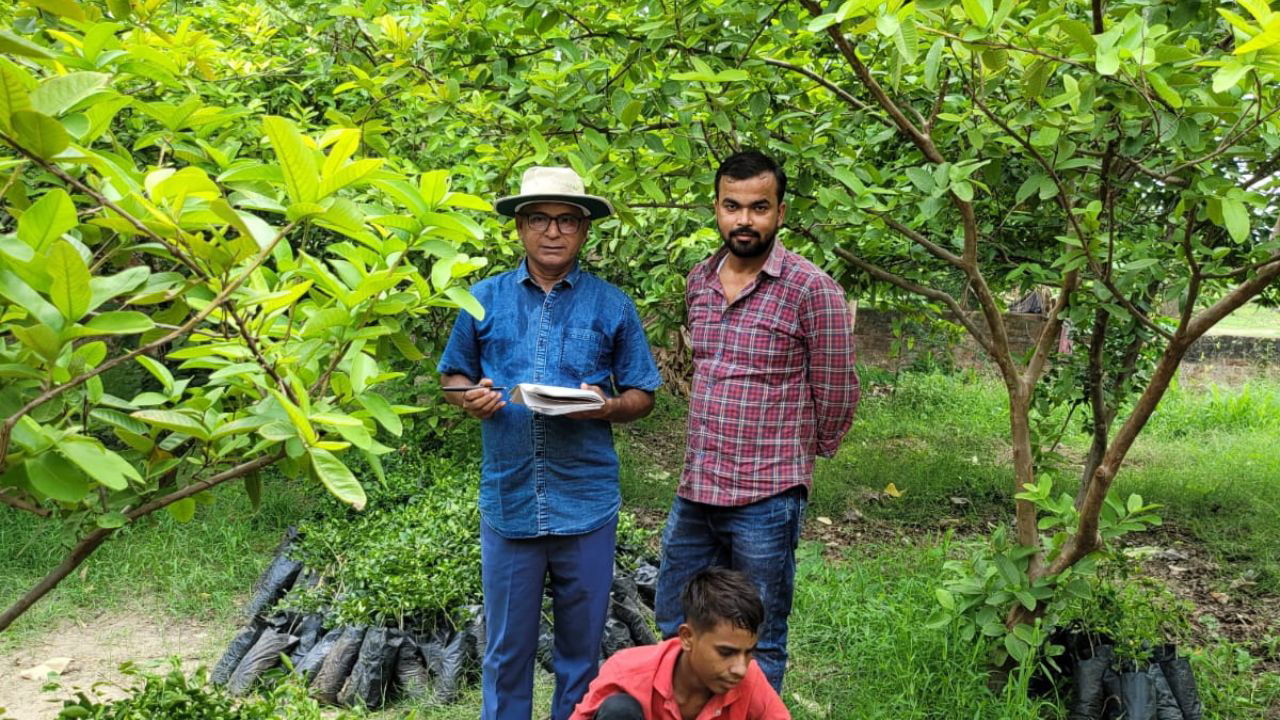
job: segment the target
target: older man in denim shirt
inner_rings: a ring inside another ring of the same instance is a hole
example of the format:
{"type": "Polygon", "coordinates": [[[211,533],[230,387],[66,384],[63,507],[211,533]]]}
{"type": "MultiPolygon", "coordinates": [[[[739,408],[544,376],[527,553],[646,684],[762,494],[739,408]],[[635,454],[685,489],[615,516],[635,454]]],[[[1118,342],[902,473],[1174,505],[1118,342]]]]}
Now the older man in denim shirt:
{"type": "Polygon", "coordinates": [[[555,621],[554,661],[556,681],[551,718],[566,720],[595,677],[610,596],[618,509],[621,503],[611,423],[632,421],[650,413],[659,378],[635,305],[622,291],[579,268],[577,257],[592,221],[613,212],[608,200],[584,194],[581,179],[569,168],[531,168],[524,176],[520,195],[499,199],[497,211],[514,217],[527,256],[517,268],[477,284],[472,291],[487,312],[481,322],[461,312],[438,367],[444,386],[481,385],[473,390],[446,393],[447,399],[481,421],[484,451],[480,493],[482,566],[488,646],[483,661],[483,719],[529,720],[532,713],[533,670],[544,584],[549,573],[555,621]],[[590,388],[606,399],[600,410],[546,417],[505,401],[503,390],[522,382],[590,388]]]}

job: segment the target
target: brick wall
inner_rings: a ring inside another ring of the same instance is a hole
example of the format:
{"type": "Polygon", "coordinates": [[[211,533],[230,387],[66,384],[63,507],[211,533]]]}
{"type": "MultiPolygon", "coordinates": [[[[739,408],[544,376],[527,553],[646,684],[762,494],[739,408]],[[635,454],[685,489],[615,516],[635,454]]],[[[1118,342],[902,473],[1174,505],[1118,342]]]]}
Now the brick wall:
{"type": "MultiPolygon", "coordinates": [[[[949,356],[960,367],[982,367],[991,363],[986,354],[966,331],[957,342],[949,344],[940,334],[905,319],[903,337],[915,335],[915,346],[907,350],[904,343],[898,356],[893,355],[895,312],[857,308],[855,330],[860,364],[889,369],[905,367],[924,354],[931,352],[938,356],[949,356]]],[[[1221,335],[1208,335],[1193,344],[1185,359],[1186,363],[1209,363],[1236,366],[1280,366],[1280,339],[1221,335]]],[[[1011,313],[1004,316],[1015,355],[1025,353],[1033,347],[1044,324],[1042,315],[1011,313]]]]}

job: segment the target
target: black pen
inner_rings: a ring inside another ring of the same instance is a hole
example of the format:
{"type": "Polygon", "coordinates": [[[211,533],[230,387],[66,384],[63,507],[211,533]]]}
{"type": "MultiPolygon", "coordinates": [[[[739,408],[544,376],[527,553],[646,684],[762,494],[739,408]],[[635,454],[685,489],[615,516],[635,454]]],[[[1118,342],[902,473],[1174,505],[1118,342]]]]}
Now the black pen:
{"type": "Polygon", "coordinates": [[[485,389],[497,391],[500,391],[508,389],[504,386],[465,385],[467,386],[443,386],[440,390],[447,392],[463,392],[476,389],[485,389]]]}

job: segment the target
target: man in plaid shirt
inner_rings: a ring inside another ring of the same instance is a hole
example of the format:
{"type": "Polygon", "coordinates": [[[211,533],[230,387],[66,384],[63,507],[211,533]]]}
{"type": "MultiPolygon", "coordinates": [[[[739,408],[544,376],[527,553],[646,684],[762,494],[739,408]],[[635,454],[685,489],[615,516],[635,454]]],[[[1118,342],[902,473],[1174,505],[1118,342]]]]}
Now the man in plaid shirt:
{"type": "Polygon", "coordinates": [[[715,215],[725,246],[693,269],[688,278],[686,299],[695,370],[689,410],[688,440],[684,470],[663,536],[663,553],[657,591],[657,621],[665,637],[672,637],[684,621],[679,594],[693,575],[709,565],[726,566],[746,573],[758,588],[767,610],[755,658],[779,694],[786,665],[787,622],[792,603],[796,550],[816,456],[832,457],[850,426],[859,396],[851,323],[842,288],[824,272],[775,240],[786,215],[784,170],[758,151],[744,151],[727,158],[717,170],[715,215]]]}

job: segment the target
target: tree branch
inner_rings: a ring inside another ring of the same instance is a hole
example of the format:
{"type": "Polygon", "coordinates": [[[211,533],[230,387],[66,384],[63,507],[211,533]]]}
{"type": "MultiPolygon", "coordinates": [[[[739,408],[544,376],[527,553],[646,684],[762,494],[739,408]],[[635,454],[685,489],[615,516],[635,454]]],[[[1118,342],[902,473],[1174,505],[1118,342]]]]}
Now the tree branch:
{"type": "Polygon", "coordinates": [[[0,429],[0,470],[3,470],[13,430],[22,417],[35,408],[84,382],[140,355],[156,349],[189,332],[229,298],[267,258],[279,241],[297,225],[299,221],[294,221],[280,230],[270,243],[258,253],[248,268],[226,287],[203,309],[177,329],[144,346],[112,359],[64,383],[49,389],[34,398],[5,420],[0,429]]]}
{"type": "Polygon", "coordinates": [[[48,509],[28,502],[20,498],[12,496],[4,492],[0,492],[0,502],[16,509],[32,513],[41,517],[48,517],[52,514],[48,509]]]}
{"type": "Polygon", "coordinates": [[[966,266],[965,260],[930,240],[926,236],[885,214],[868,209],[864,211],[874,216],[902,235],[915,242],[925,249],[931,254],[961,270],[965,270],[966,266]]]}
{"type": "MultiPolygon", "coordinates": [[[[76,569],[104,542],[115,532],[115,528],[96,528],[78,542],[61,562],[35,586],[0,614],[0,633],[8,628],[14,621],[76,569]]],[[[131,522],[182,499],[211,488],[228,480],[242,476],[272,464],[284,456],[284,450],[279,450],[275,453],[246,462],[145,504],[134,510],[125,513],[126,518],[131,522]]]]}
{"type": "Polygon", "coordinates": [[[995,349],[991,342],[972,321],[967,312],[962,309],[954,297],[945,292],[917,284],[899,275],[890,272],[865,260],[846,249],[837,247],[833,250],[838,256],[874,278],[893,285],[914,294],[931,299],[946,305],[959,323],[965,327],[978,344],[994,358],[998,357],[995,349]]]}
{"type": "Polygon", "coordinates": [[[0,139],[24,156],[30,159],[63,181],[89,196],[102,206],[111,210],[147,237],[159,243],[184,265],[203,278],[207,278],[208,274],[192,260],[178,247],[146,226],[143,222],[124,210],[104,195],[68,173],[53,163],[47,161],[28,151],[8,135],[0,133],[0,139]]]}
{"type": "MultiPolygon", "coordinates": [[[[868,111],[872,108],[857,98],[846,90],[840,87],[830,80],[806,68],[771,57],[760,57],[764,62],[803,75],[825,87],[846,103],[858,110],[868,111]]],[[[876,118],[883,122],[888,123],[881,118],[876,118]]]]}

